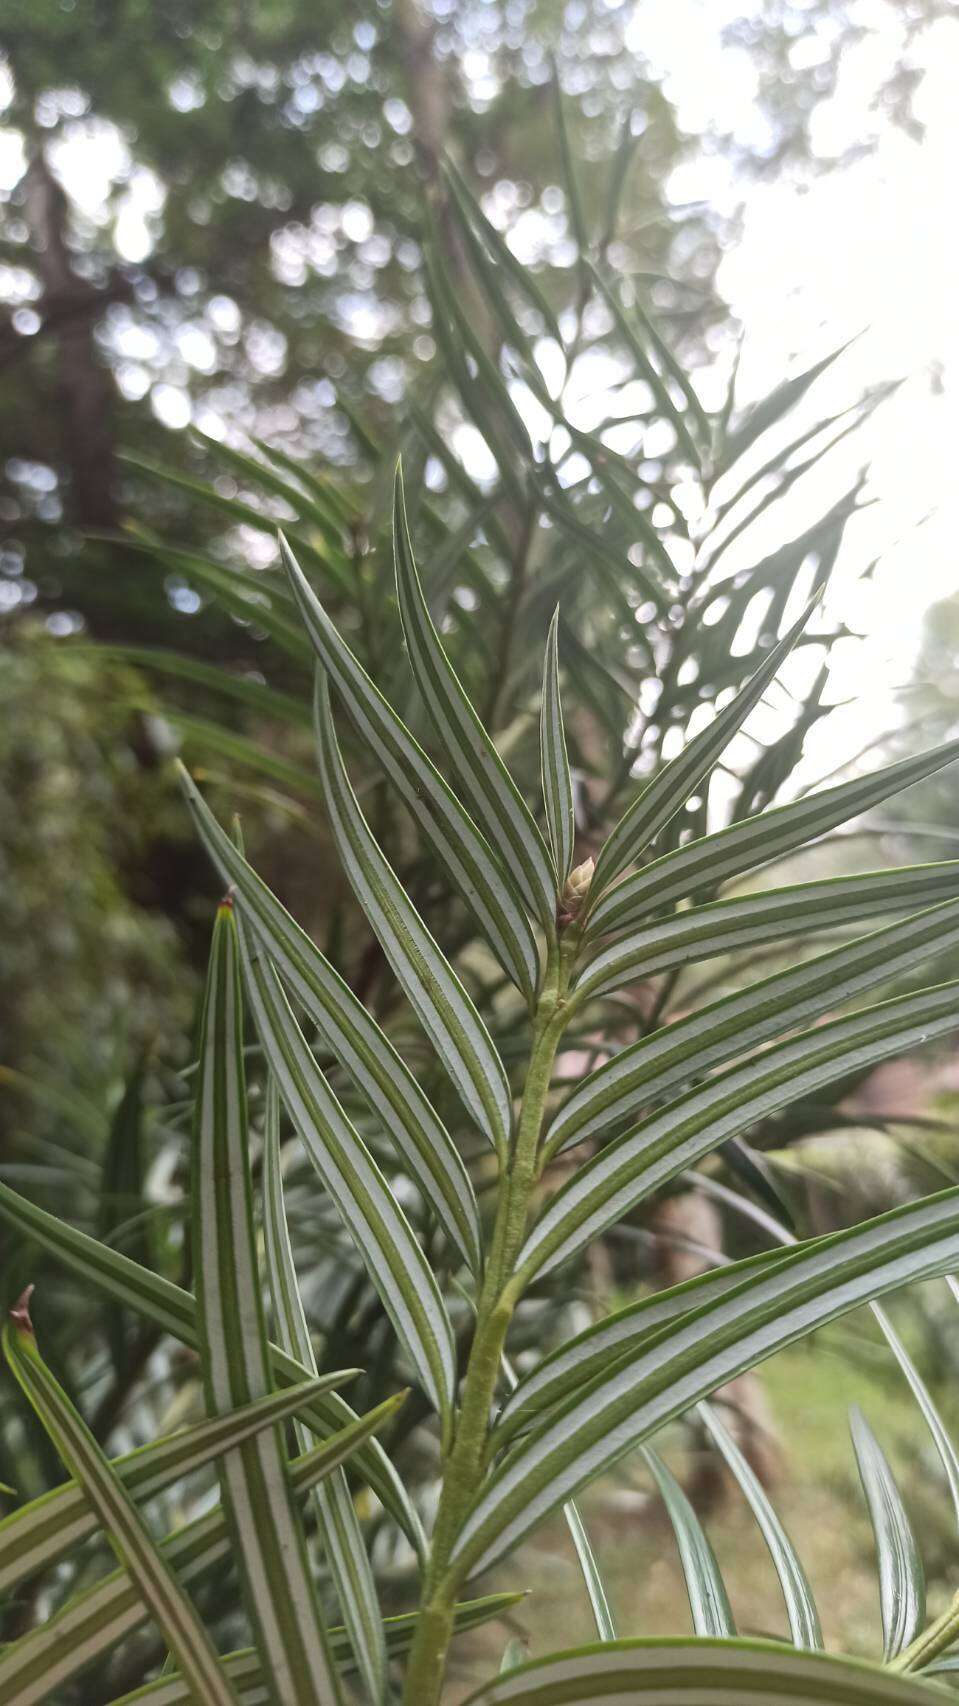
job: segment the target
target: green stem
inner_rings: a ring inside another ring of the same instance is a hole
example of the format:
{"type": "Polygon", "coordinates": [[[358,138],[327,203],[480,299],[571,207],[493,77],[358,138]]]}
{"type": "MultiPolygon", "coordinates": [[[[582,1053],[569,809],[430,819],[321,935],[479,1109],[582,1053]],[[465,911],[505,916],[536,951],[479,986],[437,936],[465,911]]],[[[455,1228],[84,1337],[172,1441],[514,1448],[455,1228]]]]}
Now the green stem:
{"type": "Polygon", "coordinates": [[[884,1668],[894,1672],[914,1672],[922,1669],[959,1639],[959,1594],[957,1594],[948,1608],[902,1652],[884,1668]]]}
{"type": "Polygon", "coordinates": [[[462,1579],[449,1560],[456,1535],[483,1475],[491,1411],[501,1371],[501,1360],[515,1304],[509,1282],[526,1229],[538,1174],[537,1151],[556,1051],[569,1017],[566,990],[574,945],[572,939],[551,953],[545,984],[537,1007],[531,1053],[515,1141],[507,1165],[500,1179],[496,1215],[483,1288],[477,1307],[477,1325],[462,1388],[462,1400],[454,1441],[445,1461],[430,1562],[416,1632],[408,1664],[404,1696],[405,1706],[438,1706],[453,1627],[453,1608],[462,1579]]]}

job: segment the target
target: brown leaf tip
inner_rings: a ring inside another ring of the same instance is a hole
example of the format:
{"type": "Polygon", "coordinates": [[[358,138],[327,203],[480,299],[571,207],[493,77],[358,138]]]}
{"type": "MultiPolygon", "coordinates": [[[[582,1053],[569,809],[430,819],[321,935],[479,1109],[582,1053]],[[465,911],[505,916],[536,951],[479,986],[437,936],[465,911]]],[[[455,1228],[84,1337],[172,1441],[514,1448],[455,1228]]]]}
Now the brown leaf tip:
{"type": "Polygon", "coordinates": [[[219,903],[219,910],[223,910],[232,911],[234,904],[234,890],[232,884],[219,903]]]}
{"type": "Polygon", "coordinates": [[[29,1308],[31,1298],[35,1289],[34,1284],[29,1284],[9,1312],[11,1322],[19,1329],[33,1335],[34,1331],[29,1308]]]}

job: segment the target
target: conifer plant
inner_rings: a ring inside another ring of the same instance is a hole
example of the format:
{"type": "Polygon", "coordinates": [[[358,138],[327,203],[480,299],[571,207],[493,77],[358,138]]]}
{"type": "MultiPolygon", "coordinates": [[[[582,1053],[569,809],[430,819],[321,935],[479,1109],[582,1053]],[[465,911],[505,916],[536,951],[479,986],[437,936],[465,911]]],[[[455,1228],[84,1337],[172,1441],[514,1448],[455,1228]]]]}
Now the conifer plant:
{"type": "Polygon", "coordinates": [[[893,1474],[864,1417],[854,1417],[854,1442],[878,1544],[886,1652],[872,1665],[824,1655],[813,1591],[783,1528],[710,1399],[733,1378],[795,1340],[894,1289],[946,1275],[959,1264],[959,1188],[924,1198],[846,1230],[732,1263],[625,1307],[513,1370],[511,1328],[529,1298],[658,1190],[778,1109],[959,1024],[959,982],[916,988],[869,1005],[859,1000],[959,939],[959,863],[942,863],[698,898],[802,846],[954,760],[956,742],[655,852],[657,839],[702,784],[813,619],[814,599],[738,694],[637,791],[595,858],[580,856],[563,714],[557,617],[546,635],[540,712],[541,802],[524,798],[450,665],[418,576],[398,477],[394,513],[396,596],[420,727],[434,760],[357,660],[286,543],[281,547],[292,596],[316,658],[315,730],[323,815],[361,910],[482,1150],[467,1161],[445,1126],[442,1101],[247,861],[239,837],[219,824],[185,770],[181,780],[198,833],[224,885],[211,947],[196,1084],[190,1207],[195,1285],[192,1294],[0,1185],[0,1213],[77,1277],[199,1354],[208,1419],[124,1457],[108,1458],[41,1356],[26,1295],[9,1313],[5,1357],[70,1479],[0,1523],[0,1583],[8,1594],[98,1530],[110,1539],[116,1567],[0,1651],[0,1696],[10,1706],[42,1702],[146,1623],[160,1633],[169,1660],[123,1702],[270,1702],[274,1706],[328,1706],[353,1699],[439,1706],[457,1633],[505,1612],[517,1597],[495,1591],[497,1566],[553,1512],[566,1510],[598,1628],[595,1645],[506,1667],[469,1697],[473,1704],[743,1700],[902,1706],[935,1698],[928,1680],[959,1630],[954,1611],[926,1625],[919,1553],[893,1474]],[[339,1392],[353,1371],[318,1372],[284,1209],[284,1133],[295,1133],[375,1288],[438,1444],[438,1498],[427,1523],[383,1443],[406,1393],[357,1416],[339,1392]],[[582,1488],[642,1447],[677,1529],[697,1632],[691,1640],[617,1639],[601,1572],[574,1502],[582,1488]],[[367,747],[468,911],[522,1014],[522,1046],[507,1063],[469,989],[417,910],[366,819],[340,753],[341,717],[367,747]],[[739,1638],[716,1562],[691,1508],[648,1442],[670,1422],[697,1409],[755,1511],[781,1585],[790,1641],[739,1638]],[[842,941],[641,1035],[562,1093],[554,1085],[557,1058],[575,1026],[601,1027],[605,1001],[635,981],[840,925],[842,941]],[[355,1495],[362,1485],[411,1546],[420,1567],[418,1609],[384,1620],[355,1495]],[[197,1582],[231,1550],[252,1646],[223,1656],[214,1646],[194,1598],[197,1582]],[[158,1541],[140,1508],[159,1491],[215,1459],[223,1503],[158,1541]],[[350,1084],[391,1145],[387,1170],[334,1086],[350,1084]],[[248,1022],[265,1075],[252,1136],[246,1082],[248,1022]],[[316,1556],[333,1581],[343,1624],[330,1627],[318,1587],[316,1556]],[[427,1247],[402,1206],[413,1192],[433,1228],[427,1247]]]}

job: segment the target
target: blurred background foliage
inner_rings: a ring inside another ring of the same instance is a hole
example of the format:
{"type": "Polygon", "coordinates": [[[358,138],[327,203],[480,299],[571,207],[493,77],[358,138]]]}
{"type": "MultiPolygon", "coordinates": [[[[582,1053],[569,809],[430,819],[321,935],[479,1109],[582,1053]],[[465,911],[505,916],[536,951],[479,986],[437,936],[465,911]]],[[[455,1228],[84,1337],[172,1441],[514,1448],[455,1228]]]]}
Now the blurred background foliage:
{"type": "MultiPolygon", "coordinates": [[[[716,288],[719,260],[738,235],[735,211],[674,199],[673,176],[685,161],[723,155],[740,175],[802,187],[898,127],[917,135],[915,39],[952,9],[944,0],[758,0],[731,10],[725,39],[756,71],[753,134],[683,128],[666,80],[643,55],[643,0],[405,0],[349,7],[77,0],[42,8],[9,0],[0,23],[0,879],[2,883],[0,1177],[186,1282],[181,1202],[194,1012],[215,885],[168,775],[167,757],[180,748],[223,817],[240,808],[252,861],[420,1065],[388,968],[352,907],[314,807],[308,649],[276,565],[278,520],[357,654],[403,715],[413,719],[392,593],[388,517],[392,463],[402,453],[414,536],[432,609],[457,668],[525,788],[535,788],[534,726],[543,635],[558,600],[583,856],[647,775],[751,672],[809,595],[837,571],[847,523],[878,496],[854,459],[832,456],[887,399],[893,383],[820,406],[815,385],[843,356],[826,345],[743,402],[734,392],[739,337],[716,288]],[[827,162],[811,138],[850,53],[883,30],[890,13],[902,26],[874,102],[875,128],[827,162]]],[[[527,1313],[530,1343],[607,1297],[755,1248],[774,1219],[801,1233],[844,1223],[959,1172],[948,1057],[838,1086],[829,1103],[795,1108],[631,1225],[527,1313]]],[[[129,1322],[111,1321],[51,1271],[44,1342],[115,1450],[188,1410],[193,1377],[129,1322]]],[[[828,599],[760,721],[661,847],[820,781],[802,767],[804,744],[837,702],[831,648],[848,637],[842,598],[828,599]]],[[[290,1147],[290,1211],[326,1365],[367,1367],[361,1408],[402,1380],[377,1303],[290,1147]]],[[[355,748],[349,755],[369,817],[420,906],[485,1003],[507,1062],[523,1023],[469,925],[355,748]]],[[[783,866],[785,881],[954,855],[959,823],[949,771],[863,827],[783,866]]],[[[741,1395],[754,1460],[772,1477],[805,1455],[848,1489],[853,1458],[805,1393],[805,1353],[794,1353],[769,1381],[776,1425],[755,1388],[741,1395]]],[[[895,730],[875,730],[868,759],[928,745],[955,732],[959,649],[956,603],[937,606],[895,730]]],[[[567,1072],[738,979],[782,964],[785,950],[610,1000],[602,1034],[578,1037],[567,1072]]],[[[849,1396],[888,1407],[922,1477],[928,1454],[874,1339],[864,1334],[849,1396]]],[[[905,1320],[908,1342],[933,1383],[956,1365],[956,1327],[934,1306],[905,1320]]],[[[630,1489],[611,1488],[601,1515],[630,1547],[660,1548],[655,1526],[631,1527],[630,1489]]],[[[868,1617],[854,1584],[864,1530],[840,1565],[851,1581],[837,1636],[861,1649],[868,1617]]],[[[401,1443],[429,1499],[431,1461],[412,1403],[401,1443]]],[[[70,1694],[68,1706],[118,1693],[131,1660],[122,1651],[110,1673],[70,1694]]],[[[5,1293],[36,1274],[28,1252],[7,1242],[0,1254],[5,1293]]],[[[403,1550],[383,1531],[376,1564],[403,1604],[403,1550]]],[[[630,1615],[664,1626],[655,1571],[630,1615]]],[[[800,1529],[825,1519],[789,1477],[800,1529]]],[[[695,1478],[701,1442],[684,1438],[684,1463],[695,1478]]],[[[925,1533],[948,1529],[942,1509],[923,1511],[925,1533]]],[[[34,1492],[58,1473],[39,1453],[34,1492]]],[[[33,1610],[9,1608],[8,1631],[33,1610]]]]}

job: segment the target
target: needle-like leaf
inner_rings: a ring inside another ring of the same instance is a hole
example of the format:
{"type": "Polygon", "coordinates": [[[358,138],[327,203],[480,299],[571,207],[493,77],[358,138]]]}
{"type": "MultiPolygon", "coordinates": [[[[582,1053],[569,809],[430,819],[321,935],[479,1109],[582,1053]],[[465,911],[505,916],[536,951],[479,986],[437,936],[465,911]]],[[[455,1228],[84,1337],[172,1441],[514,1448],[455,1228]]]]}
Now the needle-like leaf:
{"type": "Polygon", "coordinates": [[[317,1026],[325,1043],[378,1115],[387,1136],[392,1138],[442,1225],[475,1273],[480,1265],[478,1212],[470,1180],[455,1146],[418,1083],[366,1009],[254,871],[212,815],[186,771],[180,777],[199,835],[224,881],[234,885],[239,908],[286,984],[317,1026]]]}
{"type": "MultiPolygon", "coordinates": [[[[694,470],[702,472],[702,454],[693,437],[684,412],[673,401],[667,380],[682,372],[669,353],[672,370],[665,375],[660,373],[624,308],[615,289],[596,268],[588,266],[589,277],[602,296],[613,317],[615,324],[635,363],[641,377],[651,387],[663,417],[672,425],[681,449],[694,470]]],[[[662,363],[666,346],[643,311],[636,305],[635,316],[641,329],[662,363]]],[[[697,416],[694,422],[700,430],[705,426],[704,443],[709,446],[709,429],[697,400],[697,416]]],[[[694,392],[684,377],[684,388],[687,405],[694,392]]]]}
{"type": "Polygon", "coordinates": [[[609,1706],[643,1706],[718,1706],[722,1702],[775,1706],[788,1701],[791,1706],[929,1706],[935,1694],[924,1682],[890,1675],[878,1667],[853,1660],[803,1652],[759,1640],[683,1640],[621,1641],[605,1646],[584,1647],[533,1661],[494,1680],[470,1695],[464,1706],[588,1706],[606,1701],[609,1706]]]}
{"type": "Polygon", "coordinates": [[[698,1408],[698,1414],[711,1438],[737,1481],[754,1515],[775,1567],[785,1602],[793,1646],[819,1651],[823,1645],[821,1628],[812,1591],[799,1558],[761,1482],[722,1420],[715,1403],[703,1401],[698,1408]]]}
{"type": "Polygon", "coordinates": [[[558,632],[559,610],[557,606],[550,625],[545,654],[540,729],[541,774],[547,824],[556,873],[557,889],[561,892],[572,862],[575,832],[574,796],[567,754],[558,671],[558,632]]]}
{"type": "Polygon", "coordinates": [[[959,1189],[953,1189],[793,1251],[768,1274],[761,1272],[654,1335],[647,1345],[614,1360],[513,1445],[476,1496],[455,1543],[453,1556],[463,1577],[488,1567],[534,1528],[542,1518],[668,1422],[744,1370],[821,1325],[887,1291],[950,1271],[959,1259],[959,1189]]]}
{"type": "MultiPolygon", "coordinates": [[[[150,1614],[127,1570],[119,1569],[69,1600],[43,1623],[0,1653],[0,1697],[6,1706],[39,1706],[85,1667],[96,1663],[119,1641],[148,1621],[150,1614]]],[[[161,1553],[183,1586],[190,1586],[231,1556],[231,1537],[225,1514],[220,1507],[172,1532],[161,1544],[161,1553]]],[[[393,1416],[404,1398],[398,1394],[362,1418],[358,1418],[308,1454],[288,1466],[292,1493],[303,1493],[363,1449],[373,1433],[393,1416]]]]}
{"type": "Polygon", "coordinates": [[[591,1609],[600,1641],[613,1641],[617,1636],[610,1608],[607,1590],[577,1504],[569,1500],[564,1507],[564,1514],[586,1587],[591,1609]]]}
{"type": "Polygon", "coordinates": [[[598,859],[594,881],[594,893],[598,897],[629,863],[638,858],[657,833],[678,813],[757,704],[807,624],[818,599],[810,602],[800,617],[730,704],[717,713],[701,733],[688,742],[680,754],[660,769],[644,787],[606,840],[598,859]]]}
{"type": "MultiPolygon", "coordinates": [[[[213,935],[203,1015],[193,1154],[193,1233],[201,1359],[209,1411],[222,1414],[262,1396],[270,1389],[270,1371],[254,1234],[243,1050],[243,1011],[236,923],[231,902],[219,907],[213,935]]],[[[336,1706],[341,1697],[307,1557],[301,1522],[290,1495],[282,1433],[275,1428],[230,1451],[223,1460],[221,1479],[249,1616],[258,1633],[276,1706],[336,1706]]]]}
{"type": "Polygon", "coordinates": [[[245,927],[242,936],[243,963],[247,990],[261,1044],[285,1106],[364,1263],[425,1390],[449,1430],[456,1376],[451,1326],[437,1282],[388,1183],[320,1071],[271,967],[245,927]]]}
{"type": "Polygon", "coordinates": [[[453,881],[506,971],[531,1002],[539,981],[538,952],[522,900],[508,867],[498,858],[409,730],[382,696],[330,620],[299,567],[285,539],[281,535],[281,551],[303,620],[323,669],[327,672],[360,736],[409,809],[444,870],[453,881]]]}
{"type": "Polygon", "coordinates": [[[667,1510],[677,1543],[695,1634],[702,1637],[734,1636],[736,1632],[728,1596],[712,1546],[689,1500],[669,1468],[652,1448],[645,1447],[642,1454],[651,1472],[667,1510]]]}
{"type": "MultiPolygon", "coordinates": [[[[199,1348],[195,1301],[191,1294],[37,1206],[0,1181],[0,1219],[35,1242],[44,1253],[105,1294],[120,1301],[190,1348],[199,1348]]],[[[375,1439],[361,1448],[356,1462],[367,1482],[399,1524],[420,1556],[426,1552],[421,1524],[400,1479],[388,1458],[375,1439]]],[[[358,1420],[354,1411],[334,1392],[310,1400],[302,1412],[312,1431],[323,1439],[358,1420]]],[[[279,1385],[298,1385],[308,1378],[308,1371],[276,1346],[269,1346],[271,1365],[279,1385]]]]}
{"type": "MultiPolygon", "coordinates": [[[[564,1514],[576,1554],[600,1640],[609,1641],[616,1639],[616,1631],[610,1606],[608,1592],[579,1509],[574,1501],[568,1501],[564,1507],[564,1514]]],[[[516,1391],[517,1377],[508,1359],[504,1356],[502,1360],[503,1372],[510,1390],[516,1391]]],[[[504,1656],[503,1669],[510,1668],[504,1656]]],[[[517,1657],[512,1663],[521,1662],[517,1657]]]]}
{"type": "MultiPolygon", "coordinates": [[[[341,1371],[272,1393],[227,1415],[211,1418],[110,1462],[131,1497],[141,1504],[261,1430],[288,1419],[323,1391],[332,1389],[359,1371],[341,1371]]],[[[79,1485],[69,1483],[55,1488],[12,1513],[0,1523],[0,1593],[9,1593],[14,1586],[54,1563],[98,1529],[98,1522],[79,1485]]]]}
{"type": "Polygon", "coordinates": [[[517,1260],[525,1284],[536,1274],[546,1272],[582,1248],[660,1186],[741,1131],[851,1071],[861,1071],[883,1059],[959,1027],[959,979],[949,983],[889,1001],[799,1034],[740,1066],[733,1067],[654,1114],[597,1153],[554,1196],[533,1227],[517,1260]]]}
{"type": "Polygon", "coordinates": [[[493,1437],[497,1451],[503,1449],[510,1439],[624,1353],[646,1341],[659,1328],[727,1292],[756,1271],[769,1271],[784,1258],[784,1250],[776,1248],[710,1271],[675,1286],[659,1291],[600,1319],[550,1353],[519,1381],[497,1416],[493,1437]]]}
{"type": "MultiPolygon", "coordinates": [[[[165,1558],[156,1546],[123,1484],[86,1425],[40,1357],[28,1311],[29,1289],[11,1314],[2,1336],[6,1361],[68,1470],[80,1485],[143,1604],[156,1623],[198,1699],[215,1706],[235,1706],[236,1694],[221,1668],[210,1637],[165,1558]]],[[[5,1691],[2,1698],[14,1706],[17,1700],[5,1691]]]]}
{"type": "Polygon", "coordinates": [[[757,892],[682,910],[660,922],[644,924],[610,946],[601,945],[588,957],[575,985],[579,998],[611,992],[627,983],[724,954],[780,940],[799,933],[810,934],[952,896],[959,887],[959,860],[936,864],[898,868],[757,892]]]}
{"type": "Polygon", "coordinates": [[[547,1131],[544,1143],[548,1156],[601,1133],[682,1082],[753,1049],[800,1024],[807,1024],[878,984],[891,983],[926,958],[945,953],[959,943],[959,900],[952,900],[912,916],[727,995],[623,1049],[586,1078],[569,1097],[547,1131]]]}
{"type": "MultiPolygon", "coordinates": [[[[453,1613],[453,1631],[454,1637],[504,1615],[525,1598],[522,1592],[495,1594],[457,1604],[453,1613]]],[[[251,1648],[225,1656],[223,1663],[234,1684],[242,1706],[261,1706],[265,1697],[261,1660],[251,1648]]],[[[156,1680],[111,1702],[110,1706],[179,1706],[193,1706],[187,1686],[179,1676],[166,1676],[156,1680]]],[[[408,1613],[386,1619],[383,1626],[387,1652],[392,1659],[402,1658],[408,1651],[416,1629],[417,1613],[408,1613]]],[[[345,1672],[351,1669],[348,1635],[344,1628],[333,1627],[329,1632],[332,1650],[345,1672]]]]}
{"type": "Polygon", "coordinates": [[[429,613],[415,565],[405,509],[401,474],[397,469],[394,506],[394,543],[398,598],[413,673],[438,739],[452,764],[477,823],[501,857],[509,862],[529,907],[549,934],[555,927],[555,881],[549,854],[538,828],[449,663],[429,613]]]}
{"type": "Polygon", "coordinates": [[[330,828],[346,871],[365,914],[436,1051],[437,1057],[477,1125],[500,1154],[506,1154],[512,1127],[512,1100],[503,1065],[475,1005],[423,922],[376,843],[361,812],[344,767],[333,724],[326,675],[317,674],[317,746],[321,780],[330,828]]]}
{"type": "Polygon", "coordinates": [[[922,1627],[925,1614],[925,1585],[924,1572],[916,1538],[892,1470],[884,1453],[859,1407],[853,1406],[850,1412],[850,1428],[862,1485],[875,1538],[879,1573],[879,1593],[884,1645],[884,1660],[887,1664],[909,1645],[922,1627]]]}
{"type": "MultiPolygon", "coordinates": [[[[378,1706],[386,1689],[386,1661],[382,1623],[375,1586],[361,1529],[345,1474],[339,1470],[318,1486],[314,1498],[319,1534],[330,1568],[358,1667],[371,1700],[378,1706]]],[[[307,1368],[315,1367],[315,1354],[298,1285],[283,1199],[279,1133],[279,1096],[272,1076],[267,1087],[263,1180],[266,1262],[279,1344],[307,1368]]],[[[300,1453],[309,1450],[309,1430],[294,1421],[294,1433],[300,1453]]]]}
{"type": "Polygon", "coordinates": [[[705,887],[714,889],[717,885],[806,844],[952,763],[959,754],[959,741],[950,741],[930,752],[901,760],[878,771],[749,818],[662,856],[608,890],[594,908],[590,920],[592,933],[626,929],[648,913],[705,887]]]}

